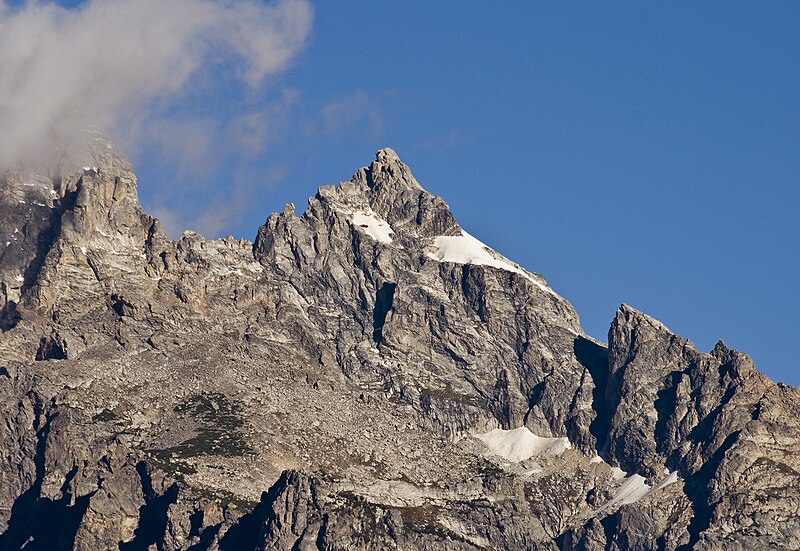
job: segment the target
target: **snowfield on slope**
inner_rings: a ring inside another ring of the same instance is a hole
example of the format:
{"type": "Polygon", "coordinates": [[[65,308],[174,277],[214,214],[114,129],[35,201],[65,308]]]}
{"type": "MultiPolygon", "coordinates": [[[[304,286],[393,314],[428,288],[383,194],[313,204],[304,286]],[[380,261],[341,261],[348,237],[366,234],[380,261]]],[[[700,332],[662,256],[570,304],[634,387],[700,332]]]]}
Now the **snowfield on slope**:
{"type": "Polygon", "coordinates": [[[353,223],[365,233],[377,241],[386,244],[391,244],[393,241],[391,236],[394,232],[388,222],[379,218],[372,210],[365,212],[355,212],[352,216],[353,223]]]}
{"type": "Polygon", "coordinates": [[[479,240],[462,229],[460,236],[437,236],[434,242],[435,252],[428,253],[428,257],[440,262],[449,262],[461,264],[468,264],[489,266],[520,274],[540,288],[548,293],[555,295],[554,291],[534,278],[522,268],[501,256],[479,240]]]}
{"type": "Polygon", "coordinates": [[[475,437],[484,442],[491,453],[512,462],[520,462],[542,453],[547,453],[551,455],[559,455],[571,448],[571,444],[567,438],[552,438],[540,437],[534,434],[525,426],[511,430],[495,429],[486,433],[474,435],[475,437]]]}

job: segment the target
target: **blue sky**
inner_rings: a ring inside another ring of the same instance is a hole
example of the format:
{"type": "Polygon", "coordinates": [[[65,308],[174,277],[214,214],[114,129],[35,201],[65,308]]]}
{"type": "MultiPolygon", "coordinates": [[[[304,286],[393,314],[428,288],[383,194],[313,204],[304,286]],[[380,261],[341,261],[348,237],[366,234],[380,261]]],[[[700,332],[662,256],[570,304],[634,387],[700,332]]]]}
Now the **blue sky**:
{"type": "Polygon", "coordinates": [[[191,225],[208,232],[251,238],[268,214],[293,201],[300,211],[318,186],[348,179],[357,168],[369,163],[378,147],[392,146],[428,190],[446,199],[462,226],[498,251],[547,278],[552,287],[574,304],[588,333],[604,340],[616,307],[623,301],[655,317],[708,351],[718,339],[753,356],[759,368],[777,380],[800,385],[794,344],[800,331],[798,290],[800,197],[800,2],[696,2],[393,2],[374,1],[318,2],[307,46],[288,68],[255,90],[243,87],[224,66],[210,68],[213,78],[199,79],[165,114],[192,134],[173,139],[174,147],[133,147],[144,207],[170,218],[175,230],[191,225]],[[259,112],[258,128],[248,128],[253,146],[245,149],[228,131],[237,115],[259,112]]]}

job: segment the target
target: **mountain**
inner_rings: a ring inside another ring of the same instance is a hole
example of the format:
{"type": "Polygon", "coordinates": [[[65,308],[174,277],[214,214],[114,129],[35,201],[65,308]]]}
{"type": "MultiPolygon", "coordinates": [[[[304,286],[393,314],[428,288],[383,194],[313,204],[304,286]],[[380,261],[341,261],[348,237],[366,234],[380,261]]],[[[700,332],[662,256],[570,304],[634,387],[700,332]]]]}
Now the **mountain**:
{"type": "Polygon", "coordinates": [[[100,134],[86,151],[46,170],[14,169],[0,183],[0,408],[0,549],[53,550],[474,549],[800,549],[800,392],[757,373],[749,357],[720,344],[705,354],[655,320],[626,305],[618,308],[606,344],[585,334],[573,307],[540,277],[500,255],[461,229],[443,200],[425,191],[393,151],[385,148],[347,183],[320,188],[299,217],[292,204],[267,219],[253,242],[228,238],[210,241],[190,231],[170,242],[157,220],[142,212],[131,164],[100,134]]]}

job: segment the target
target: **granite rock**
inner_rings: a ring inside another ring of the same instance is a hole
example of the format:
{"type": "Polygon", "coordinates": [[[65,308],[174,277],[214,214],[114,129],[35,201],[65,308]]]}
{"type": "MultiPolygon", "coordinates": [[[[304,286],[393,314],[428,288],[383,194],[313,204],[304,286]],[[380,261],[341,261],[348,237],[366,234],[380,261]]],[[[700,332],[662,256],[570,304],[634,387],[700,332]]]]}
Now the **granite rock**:
{"type": "Polygon", "coordinates": [[[208,239],[189,231],[173,242],[139,205],[132,167],[101,134],[94,134],[85,152],[47,169],[17,168],[4,176],[0,190],[0,315],[0,447],[0,549],[125,549],[194,550],[277,549],[800,549],[800,398],[797,389],[774,383],[757,371],[749,358],[720,344],[708,355],[631,306],[618,309],[606,344],[585,334],[573,307],[540,276],[513,263],[462,230],[443,200],[425,191],[394,151],[386,148],[347,182],[321,188],[298,217],[293,205],[267,218],[254,240],[208,239]]]}

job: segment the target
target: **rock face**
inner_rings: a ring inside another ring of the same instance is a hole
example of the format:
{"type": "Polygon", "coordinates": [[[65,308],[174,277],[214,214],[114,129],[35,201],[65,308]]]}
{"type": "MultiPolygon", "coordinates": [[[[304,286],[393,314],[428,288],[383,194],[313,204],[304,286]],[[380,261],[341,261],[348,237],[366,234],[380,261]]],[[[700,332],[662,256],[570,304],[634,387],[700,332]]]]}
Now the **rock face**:
{"type": "Polygon", "coordinates": [[[337,187],[321,188],[300,217],[291,206],[267,219],[254,241],[206,240],[193,232],[169,242],[157,221],[141,211],[131,165],[98,136],[79,165],[69,161],[45,174],[20,169],[6,176],[0,189],[0,321],[0,404],[5,422],[0,425],[0,549],[238,550],[243,549],[800,549],[800,393],[758,374],[748,356],[719,345],[707,355],[644,314],[622,305],[613,321],[606,345],[584,334],[574,309],[538,276],[499,255],[462,230],[443,201],[425,191],[391,149],[381,150],[373,163],[337,187]]]}

